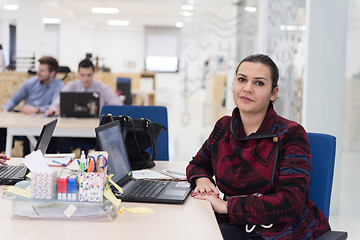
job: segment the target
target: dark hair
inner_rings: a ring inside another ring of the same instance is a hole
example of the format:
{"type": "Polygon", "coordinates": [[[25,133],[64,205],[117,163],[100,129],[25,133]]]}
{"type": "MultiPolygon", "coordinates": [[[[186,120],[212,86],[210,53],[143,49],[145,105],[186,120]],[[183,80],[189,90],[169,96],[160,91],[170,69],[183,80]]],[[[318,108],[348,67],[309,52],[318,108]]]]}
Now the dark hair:
{"type": "Polygon", "coordinates": [[[50,72],[55,71],[55,73],[57,73],[59,68],[59,66],[58,61],[54,58],[50,56],[46,56],[42,57],[38,60],[40,64],[44,64],[48,65],[49,71],[50,72]]]}
{"type": "Polygon", "coordinates": [[[95,69],[93,63],[89,60],[87,59],[85,59],[81,61],[78,66],[78,70],[81,68],[92,68],[93,72],[95,69]]]}
{"type": "Polygon", "coordinates": [[[243,59],[239,64],[236,69],[236,71],[235,73],[236,75],[240,66],[243,62],[247,62],[260,63],[265,65],[269,67],[271,72],[272,85],[272,89],[275,89],[273,88],[277,87],[279,75],[278,67],[277,66],[269,56],[261,54],[253,54],[243,59]]]}

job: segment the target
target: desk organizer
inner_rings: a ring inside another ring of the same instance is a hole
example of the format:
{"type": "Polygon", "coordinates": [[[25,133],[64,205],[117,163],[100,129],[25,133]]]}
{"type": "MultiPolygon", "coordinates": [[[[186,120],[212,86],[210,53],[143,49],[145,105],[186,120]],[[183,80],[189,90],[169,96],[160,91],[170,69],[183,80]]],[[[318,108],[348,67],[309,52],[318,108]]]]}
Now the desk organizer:
{"type": "MultiPolygon", "coordinates": [[[[108,200],[97,202],[86,202],[61,200],[57,200],[56,196],[50,200],[29,198],[23,197],[9,192],[5,192],[2,197],[3,199],[12,200],[12,219],[47,219],[72,221],[70,220],[79,221],[112,221],[118,216],[118,207],[116,206],[108,200]]],[[[31,189],[31,181],[21,181],[15,185],[24,190],[31,189]]]]}
{"type": "Polygon", "coordinates": [[[117,217],[118,213],[118,208],[109,201],[105,201],[100,203],[78,202],[52,201],[38,200],[40,201],[26,201],[12,200],[12,219],[44,219],[63,220],[70,221],[68,220],[81,221],[112,221],[117,217]]]}
{"type": "Polygon", "coordinates": [[[83,172],[80,174],[79,185],[79,201],[84,202],[102,202],[103,200],[104,187],[106,180],[106,176],[104,173],[94,172],[83,172]]]}

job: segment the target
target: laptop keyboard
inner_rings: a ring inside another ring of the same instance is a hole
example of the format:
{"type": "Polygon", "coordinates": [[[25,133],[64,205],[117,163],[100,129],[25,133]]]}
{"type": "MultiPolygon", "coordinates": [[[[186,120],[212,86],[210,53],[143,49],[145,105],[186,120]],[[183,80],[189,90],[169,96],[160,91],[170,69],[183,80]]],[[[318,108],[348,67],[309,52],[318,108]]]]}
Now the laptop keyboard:
{"type": "Polygon", "coordinates": [[[148,197],[153,198],[157,197],[162,190],[163,189],[169,184],[169,182],[159,181],[152,181],[146,180],[148,181],[141,181],[133,190],[133,191],[128,194],[129,196],[138,197],[148,197]]]}
{"type": "Polygon", "coordinates": [[[14,176],[20,171],[25,168],[27,167],[23,166],[17,166],[9,165],[7,166],[0,166],[0,178],[3,179],[10,179],[14,176]]]}

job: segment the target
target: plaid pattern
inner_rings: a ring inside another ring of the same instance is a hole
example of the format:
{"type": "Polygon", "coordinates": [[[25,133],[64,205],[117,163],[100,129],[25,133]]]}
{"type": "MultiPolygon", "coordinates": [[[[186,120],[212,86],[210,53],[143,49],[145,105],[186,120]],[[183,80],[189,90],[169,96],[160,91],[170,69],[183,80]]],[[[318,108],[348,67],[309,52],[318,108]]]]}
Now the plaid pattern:
{"type": "Polygon", "coordinates": [[[257,132],[247,136],[244,131],[238,108],[234,109],[232,116],[224,116],[218,121],[209,137],[187,167],[187,173],[188,181],[193,184],[195,179],[201,177],[207,177],[211,179],[215,176],[217,187],[226,195],[228,202],[228,215],[218,216],[221,222],[229,222],[241,228],[248,224],[257,226],[254,231],[267,239],[313,239],[330,229],[327,219],[324,215],[308,198],[308,188],[310,180],[311,164],[311,155],[306,132],[301,125],[283,118],[275,113],[271,104],[264,120],[257,132]],[[267,225],[273,223],[272,228],[264,228],[259,225],[267,225]],[[262,196],[252,194],[259,192],[262,196]]]}

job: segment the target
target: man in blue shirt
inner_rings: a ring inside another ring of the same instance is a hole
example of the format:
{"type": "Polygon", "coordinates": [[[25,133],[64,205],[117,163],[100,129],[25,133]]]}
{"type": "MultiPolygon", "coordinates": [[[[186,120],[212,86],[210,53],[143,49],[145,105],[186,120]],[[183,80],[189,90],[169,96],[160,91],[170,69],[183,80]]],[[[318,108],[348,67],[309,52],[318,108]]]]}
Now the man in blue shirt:
{"type": "Polygon", "coordinates": [[[20,101],[25,100],[25,104],[21,108],[21,112],[25,114],[44,113],[49,107],[52,101],[58,97],[60,92],[64,85],[62,81],[56,78],[55,77],[59,67],[58,63],[56,59],[52,57],[47,56],[39,59],[40,64],[37,72],[37,76],[32,77],[25,81],[20,87],[17,91],[6,103],[3,108],[3,109],[7,111],[11,111],[20,101]]]}

